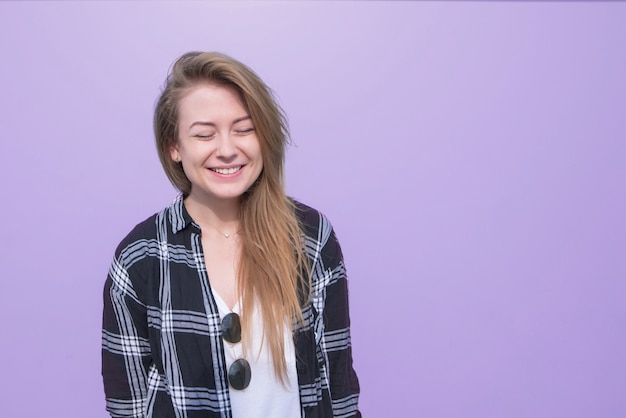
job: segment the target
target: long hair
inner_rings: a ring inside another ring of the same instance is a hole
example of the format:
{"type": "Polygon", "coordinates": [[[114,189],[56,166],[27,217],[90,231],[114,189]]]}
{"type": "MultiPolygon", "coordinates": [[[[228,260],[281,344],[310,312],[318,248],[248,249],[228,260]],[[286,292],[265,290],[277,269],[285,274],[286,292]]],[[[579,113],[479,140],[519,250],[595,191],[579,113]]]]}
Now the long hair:
{"type": "Polygon", "coordinates": [[[251,69],[230,57],[216,53],[189,52],[181,56],[173,65],[155,109],[154,128],[159,157],[165,171],[172,184],[186,196],[191,192],[191,184],[181,165],[170,158],[170,151],[178,139],[178,106],[180,99],[196,85],[208,82],[233,88],[240,96],[252,119],[260,144],[263,162],[263,170],[254,185],[242,196],[239,215],[240,225],[241,254],[237,271],[237,284],[242,303],[242,321],[244,351],[249,344],[253,306],[256,299],[263,317],[263,341],[268,344],[272,355],[275,374],[283,384],[287,376],[285,357],[284,334],[285,324],[292,325],[294,321],[303,321],[300,299],[309,290],[308,277],[308,262],[302,250],[302,229],[297,220],[294,203],[285,195],[284,176],[284,156],[289,137],[285,114],[274,99],[271,91],[251,69]]]}

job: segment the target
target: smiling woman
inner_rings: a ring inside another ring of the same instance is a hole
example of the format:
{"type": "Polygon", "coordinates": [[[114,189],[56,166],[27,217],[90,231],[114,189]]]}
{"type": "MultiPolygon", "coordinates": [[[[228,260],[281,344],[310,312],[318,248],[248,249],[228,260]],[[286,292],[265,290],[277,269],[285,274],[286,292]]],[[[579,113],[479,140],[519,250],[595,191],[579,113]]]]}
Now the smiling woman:
{"type": "Polygon", "coordinates": [[[359,384],[352,363],[346,275],[341,250],[329,221],[317,211],[285,196],[283,169],[287,132],[283,114],[266,85],[246,66],[228,56],[212,53],[189,53],[176,60],[157,105],[154,120],[157,147],[164,170],[181,194],[170,206],[136,226],[119,245],[105,285],[104,302],[102,368],[108,410],[113,417],[288,417],[360,417],[358,405],[359,384]]]}
{"type": "Polygon", "coordinates": [[[197,206],[192,212],[202,212],[202,207],[229,204],[237,206],[239,197],[251,187],[259,176],[263,167],[260,144],[255,131],[253,122],[239,96],[233,88],[214,84],[201,84],[192,88],[179,102],[179,133],[178,140],[171,148],[171,160],[181,163],[186,176],[193,186],[187,199],[187,206],[197,206]]]}

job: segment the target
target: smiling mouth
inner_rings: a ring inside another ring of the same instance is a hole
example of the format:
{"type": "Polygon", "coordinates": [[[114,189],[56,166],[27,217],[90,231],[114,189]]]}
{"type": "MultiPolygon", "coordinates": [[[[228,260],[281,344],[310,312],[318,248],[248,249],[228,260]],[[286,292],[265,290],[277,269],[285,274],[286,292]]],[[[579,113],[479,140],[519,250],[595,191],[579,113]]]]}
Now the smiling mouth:
{"type": "Polygon", "coordinates": [[[244,166],[235,166],[237,167],[225,168],[209,168],[209,170],[213,171],[219,174],[226,175],[234,174],[235,173],[239,171],[244,166]]]}

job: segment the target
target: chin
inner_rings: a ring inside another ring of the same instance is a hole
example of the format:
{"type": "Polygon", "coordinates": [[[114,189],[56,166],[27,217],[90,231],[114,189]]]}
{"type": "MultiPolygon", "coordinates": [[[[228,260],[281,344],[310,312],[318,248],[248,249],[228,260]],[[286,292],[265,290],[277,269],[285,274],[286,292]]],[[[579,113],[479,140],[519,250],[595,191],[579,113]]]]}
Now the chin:
{"type": "Polygon", "coordinates": [[[238,191],[234,191],[221,193],[215,193],[214,195],[216,199],[221,200],[229,200],[238,199],[242,197],[249,189],[250,188],[246,189],[243,189],[238,191]]]}

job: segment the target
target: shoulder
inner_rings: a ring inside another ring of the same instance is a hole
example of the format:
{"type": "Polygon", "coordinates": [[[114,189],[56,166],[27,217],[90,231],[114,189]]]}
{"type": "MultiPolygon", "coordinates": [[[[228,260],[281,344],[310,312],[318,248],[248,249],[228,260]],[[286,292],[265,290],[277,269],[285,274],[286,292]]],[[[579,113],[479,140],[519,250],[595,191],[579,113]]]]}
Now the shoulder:
{"type": "Polygon", "coordinates": [[[139,223],[123,238],[117,247],[114,258],[111,264],[105,288],[130,297],[143,304],[147,293],[151,289],[159,289],[153,285],[158,282],[160,265],[163,256],[164,242],[169,252],[168,236],[170,235],[167,231],[172,228],[172,222],[177,219],[172,213],[172,208],[175,208],[175,203],[152,215],[139,223]]]}
{"type": "Polygon", "coordinates": [[[120,252],[134,243],[138,241],[147,240],[156,238],[156,221],[158,214],[157,212],[146,219],[137,224],[126,236],[122,239],[117,248],[116,253],[120,252]]]}
{"type": "Polygon", "coordinates": [[[164,232],[172,229],[171,216],[173,205],[170,205],[140,222],[121,240],[115,251],[115,257],[123,264],[134,263],[154,252],[157,246],[159,241],[162,241],[164,235],[167,236],[164,232]]]}
{"type": "Polygon", "coordinates": [[[320,252],[324,255],[334,259],[341,258],[341,249],[332,225],[329,219],[321,212],[307,205],[293,199],[297,218],[300,223],[305,240],[305,244],[309,253],[313,250],[316,254],[320,252]]]}
{"type": "Polygon", "coordinates": [[[332,225],[329,219],[321,212],[301,202],[292,199],[295,209],[296,216],[306,236],[318,236],[321,231],[332,232],[332,225]]]}

